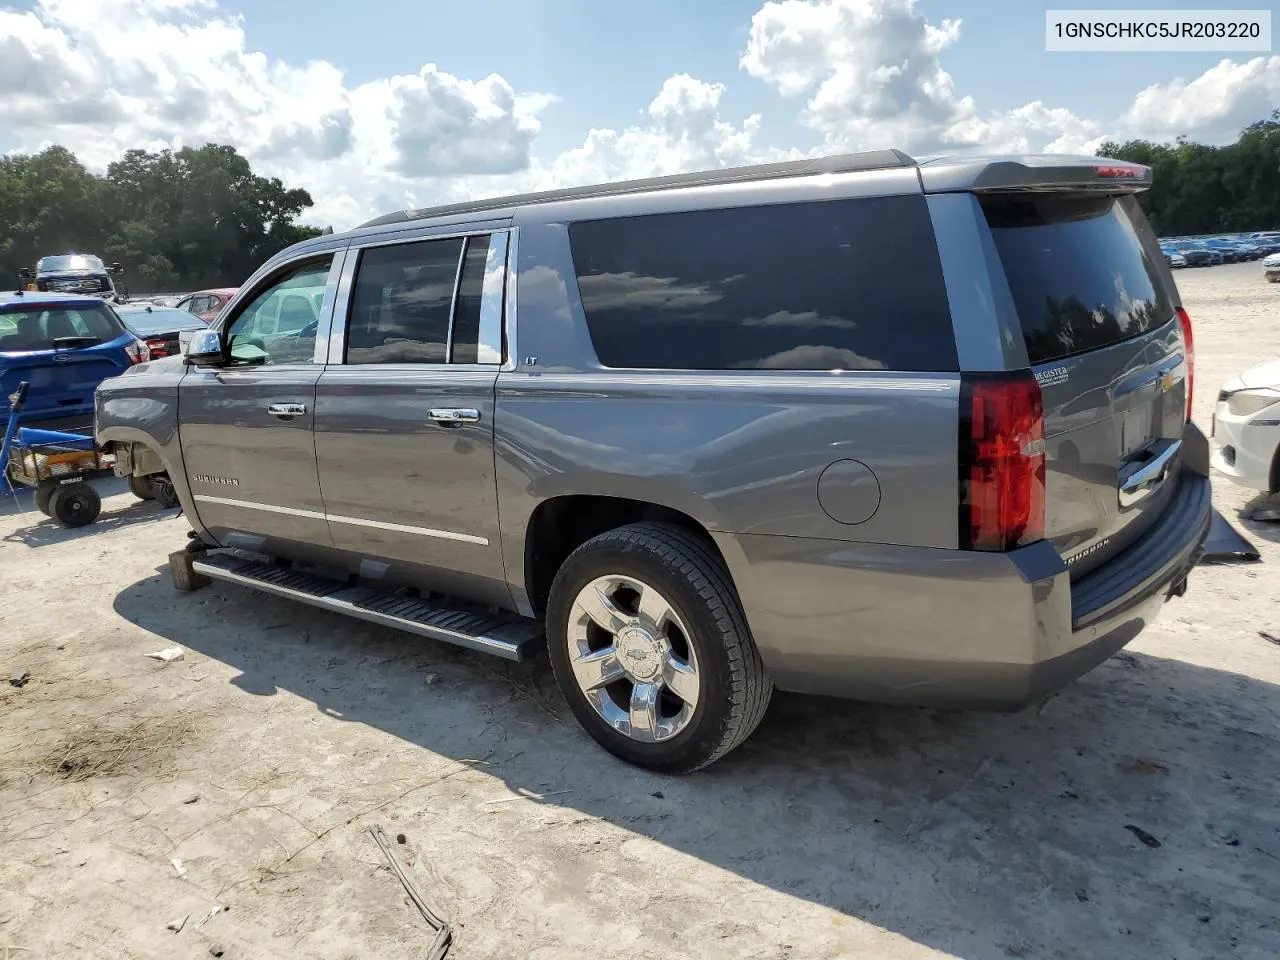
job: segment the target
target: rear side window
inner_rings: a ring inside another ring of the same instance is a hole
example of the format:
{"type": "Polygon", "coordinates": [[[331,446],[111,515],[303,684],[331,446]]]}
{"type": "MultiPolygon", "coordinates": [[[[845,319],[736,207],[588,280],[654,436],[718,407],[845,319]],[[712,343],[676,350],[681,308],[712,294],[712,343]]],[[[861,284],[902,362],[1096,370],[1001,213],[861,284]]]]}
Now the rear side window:
{"type": "Polygon", "coordinates": [[[505,231],[489,235],[414,242],[371,248],[361,253],[352,293],[345,363],[492,364],[501,363],[504,284],[508,240],[505,231]]]}
{"type": "Polygon", "coordinates": [[[86,342],[72,345],[85,346],[113,341],[123,333],[123,329],[107,306],[84,306],[73,308],[14,310],[0,313],[0,352],[53,350],[56,341],[67,338],[83,338],[86,342]]]}
{"type": "Polygon", "coordinates": [[[582,302],[598,358],[607,367],[721,370],[739,369],[956,371],[957,358],[941,267],[924,198],[916,196],[843,200],[689,212],[574,223],[568,228],[582,302]]]}
{"type": "Polygon", "coordinates": [[[982,204],[1021,322],[1030,362],[1034,365],[1097,349],[1146,333],[1171,320],[1174,310],[1165,290],[1146,236],[1150,231],[1133,197],[1088,197],[1020,196],[983,198],[982,204]]]}
{"type": "Polygon", "coordinates": [[[450,321],[459,262],[464,246],[461,238],[370,248],[362,253],[354,285],[347,339],[346,363],[353,364],[386,363],[446,363],[450,321]]]}

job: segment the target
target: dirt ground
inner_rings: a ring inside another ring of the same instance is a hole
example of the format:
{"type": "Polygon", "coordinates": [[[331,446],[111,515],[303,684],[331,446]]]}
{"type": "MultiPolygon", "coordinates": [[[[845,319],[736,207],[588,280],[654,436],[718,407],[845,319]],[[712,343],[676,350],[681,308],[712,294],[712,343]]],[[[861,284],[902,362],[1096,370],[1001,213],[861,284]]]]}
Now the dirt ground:
{"type": "MultiPolygon", "coordinates": [[[[1218,478],[1215,503],[1263,552],[1262,564],[1202,567],[1155,624],[1124,652],[1042,706],[1015,716],[943,713],[778,696],[758,734],[729,758],[697,776],[675,779],[645,774],[605,755],[572,722],[543,663],[516,667],[222,584],[185,596],[172,591],[165,557],[185,541],[186,521],[117,491],[96,526],[69,532],[0,500],[0,673],[29,669],[26,686],[0,685],[0,958],[419,958],[431,938],[366,831],[381,823],[421,892],[457,929],[452,957],[465,958],[1055,958],[1273,958],[1280,955],[1280,648],[1258,634],[1280,635],[1280,527],[1239,521],[1248,494],[1218,478]],[[167,666],[144,655],[176,644],[186,657],[167,666]]],[[[1196,326],[1196,418],[1206,425],[1219,382],[1244,367],[1280,355],[1280,285],[1264,283],[1258,263],[1179,272],[1177,278],[1196,326]]]]}

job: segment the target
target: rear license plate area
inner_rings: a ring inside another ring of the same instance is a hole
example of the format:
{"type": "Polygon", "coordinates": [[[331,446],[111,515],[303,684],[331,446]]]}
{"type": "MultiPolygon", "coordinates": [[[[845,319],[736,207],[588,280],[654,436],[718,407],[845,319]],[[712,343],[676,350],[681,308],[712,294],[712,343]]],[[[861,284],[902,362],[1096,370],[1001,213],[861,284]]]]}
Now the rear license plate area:
{"type": "Polygon", "coordinates": [[[1121,423],[1121,459],[1128,459],[1151,446],[1156,438],[1155,423],[1152,406],[1143,405],[1135,409],[1130,409],[1124,413],[1121,423]]]}

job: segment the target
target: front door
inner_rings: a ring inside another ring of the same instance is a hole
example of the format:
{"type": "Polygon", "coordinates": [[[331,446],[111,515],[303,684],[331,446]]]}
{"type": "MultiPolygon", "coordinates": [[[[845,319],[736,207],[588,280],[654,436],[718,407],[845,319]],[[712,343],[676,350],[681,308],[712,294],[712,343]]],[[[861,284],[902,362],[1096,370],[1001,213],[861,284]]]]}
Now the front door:
{"type": "Polygon", "coordinates": [[[247,547],[279,556],[305,558],[332,546],[317,474],[313,432],[317,382],[324,367],[328,322],[343,257],[341,250],[296,262],[266,277],[225,322],[231,362],[222,369],[191,368],[180,387],[179,412],[180,441],[196,512],[203,527],[223,545],[247,547]]]}
{"type": "Polygon", "coordinates": [[[335,547],[353,554],[363,575],[393,579],[461,597],[504,605],[511,601],[501,556],[494,471],[494,386],[502,358],[503,292],[507,251],[506,231],[471,236],[418,240],[349,251],[349,303],[338,305],[333,326],[346,335],[333,337],[328,365],[317,384],[315,434],[320,483],[335,547]]]}

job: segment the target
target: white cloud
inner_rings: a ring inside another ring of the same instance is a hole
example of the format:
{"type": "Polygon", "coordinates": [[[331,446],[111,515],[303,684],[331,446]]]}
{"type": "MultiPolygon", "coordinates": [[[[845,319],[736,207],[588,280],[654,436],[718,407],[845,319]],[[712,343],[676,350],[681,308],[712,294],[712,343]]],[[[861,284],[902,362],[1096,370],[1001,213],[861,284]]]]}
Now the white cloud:
{"type": "Polygon", "coordinates": [[[581,146],[564,151],[548,163],[534,162],[526,172],[514,177],[466,177],[450,185],[449,200],[665,175],[801,156],[800,151],[765,148],[756,143],[761,117],[755,113],[736,125],[720,116],[720,102],[725,89],[724,84],[704,82],[684,73],[668,78],[646,111],[646,122],[620,130],[606,128],[589,130],[581,146]]]}
{"type": "Polygon", "coordinates": [[[951,76],[942,67],[940,55],[960,41],[962,21],[949,19],[933,25],[919,12],[915,0],[783,0],[765,3],[753,17],[748,43],[739,63],[749,75],[773,85],[785,98],[808,94],[800,119],[821,134],[827,151],[892,148],[922,153],[979,148],[998,152],[1090,149],[1100,139],[1097,125],[1062,108],[1050,109],[1037,102],[1003,113],[981,116],[972,97],[958,95],[951,76]]]}
{"type": "Polygon", "coordinates": [[[1150,86],[1138,93],[1122,124],[1131,135],[1167,141],[1183,133],[1196,138],[1219,141],[1233,139],[1244,126],[1268,117],[1280,102],[1280,56],[1257,57],[1241,64],[1225,59],[1190,82],[1179,78],[1167,83],[1150,86]]]}
{"type": "Polygon", "coordinates": [[[544,94],[518,94],[497,74],[475,81],[455,77],[427,63],[418,72],[348,88],[340,69],[324,61],[291,64],[248,49],[241,21],[220,15],[210,0],[42,0],[31,13],[0,11],[0,125],[29,150],[54,141],[72,148],[90,167],[101,168],[130,148],[232,143],[261,170],[308,188],[317,202],[314,218],[346,225],[370,215],[379,199],[398,204],[408,188],[423,180],[469,173],[508,173],[529,167],[531,145],[540,128],[536,114],[554,99],[544,94]]]}

